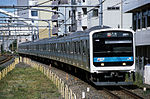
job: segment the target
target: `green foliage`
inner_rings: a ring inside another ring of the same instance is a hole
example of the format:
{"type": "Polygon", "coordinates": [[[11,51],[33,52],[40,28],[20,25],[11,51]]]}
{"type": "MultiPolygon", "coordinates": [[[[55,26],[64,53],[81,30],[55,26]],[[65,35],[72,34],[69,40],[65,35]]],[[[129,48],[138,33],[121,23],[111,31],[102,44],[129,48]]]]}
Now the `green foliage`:
{"type": "Polygon", "coordinates": [[[137,71],[135,75],[136,77],[135,84],[141,87],[145,86],[143,84],[143,78],[137,71]]]}

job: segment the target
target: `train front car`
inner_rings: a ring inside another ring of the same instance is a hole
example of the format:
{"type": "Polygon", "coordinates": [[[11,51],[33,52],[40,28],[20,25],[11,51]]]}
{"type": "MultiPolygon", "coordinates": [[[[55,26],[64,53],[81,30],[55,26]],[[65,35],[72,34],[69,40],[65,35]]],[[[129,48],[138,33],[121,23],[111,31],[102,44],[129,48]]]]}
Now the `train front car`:
{"type": "Polygon", "coordinates": [[[104,29],[102,30],[96,30],[91,32],[90,35],[90,63],[93,82],[94,84],[98,86],[101,85],[128,85],[132,84],[132,81],[128,82],[126,80],[127,75],[129,76],[129,80],[131,78],[135,79],[134,71],[135,73],[135,55],[134,32],[129,30],[113,29],[104,29]]]}

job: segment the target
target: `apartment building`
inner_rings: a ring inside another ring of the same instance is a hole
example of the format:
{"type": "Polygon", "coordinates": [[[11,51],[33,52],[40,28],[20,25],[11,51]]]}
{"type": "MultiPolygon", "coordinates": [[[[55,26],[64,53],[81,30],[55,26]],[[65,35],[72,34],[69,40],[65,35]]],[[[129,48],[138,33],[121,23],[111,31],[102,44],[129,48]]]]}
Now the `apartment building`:
{"type": "MultiPolygon", "coordinates": [[[[100,25],[100,18],[99,7],[65,7],[65,8],[57,6],[51,9],[59,11],[63,13],[66,19],[66,29],[64,25],[62,25],[63,23],[60,24],[60,22],[56,21],[53,29],[53,34],[63,34],[65,28],[67,33],[71,32],[80,31],[81,31],[91,27],[100,25]]],[[[128,28],[128,29],[132,27],[132,14],[128,13],[123,13],[123,8],[124,3],[123,0],[115,0],[111,1],[107,0],[103,2],[102,13],[102,20],[103,25],[109,26],[113,28],[128,28]]],[[[52,5],[89,5],[96,5],[100,4],[99,0],[53,0],[52,3],[52,5]]],[[[56,14],[57,18],[55,19],[63,19],[63,16],[56,14]]],[[[54,18],[53,16],[52,19],[54,18]]]]}
{"type": "Polygon", "coordinates": [[[133,21],[132,20],[133,26],[132,24],[133,29],[136,33],[136,50],[137,54],[135,54],[139,57],[145,57],[145,59],[149,60],[150,63],[150,38],[149,40],[150,36],[150,0],[127,0],[126,3],[125,7],[124,12],[128,13],[132,13],[133,15],[132,19],[133,21]]]}

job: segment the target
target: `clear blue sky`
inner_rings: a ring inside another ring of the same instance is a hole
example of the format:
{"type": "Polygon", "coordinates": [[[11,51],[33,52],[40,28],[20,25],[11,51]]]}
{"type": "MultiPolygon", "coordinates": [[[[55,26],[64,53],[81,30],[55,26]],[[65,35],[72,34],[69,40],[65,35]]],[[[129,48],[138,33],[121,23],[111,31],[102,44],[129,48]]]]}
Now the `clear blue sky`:
{"type": "Polygon", "coordinates": [[[16,5],[17,0],[0,0],[0,5],[4,6],[7,5],[16,5]]]}
{"type": "MultiPolygon", "coordinates": [[[[0,0],[0,6],[12,6],[17,4],[17,0],[0,0]]],[[[15,10],[13,9],[2,9],[10,12],[11,12],[15,10]]],[[[0,16],[3,16],[3,14],[0,14],[0,16]]],[[[4,16],[5,16],[5,15],[4,14],[4,16]]]]}

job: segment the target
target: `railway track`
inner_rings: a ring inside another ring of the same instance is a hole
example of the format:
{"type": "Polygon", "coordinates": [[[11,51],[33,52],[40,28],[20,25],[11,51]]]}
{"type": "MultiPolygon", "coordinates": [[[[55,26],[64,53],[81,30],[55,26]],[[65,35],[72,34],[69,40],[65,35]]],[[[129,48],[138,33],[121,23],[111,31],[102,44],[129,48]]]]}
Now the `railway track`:
{"type": "Polygon", "coordinates": [[[103,88],[103,91],[109,96],[107,97],[111,97],[113,99],[128,99],[126,98],[131,99],[144,99],[144,98],[136,94],[121,86],[117,87],[116,91],[115,89],[113,90],[112,90],[108,88],[103,88]]]}
{"type": "Polygon", "coordinates": [[[122,87],[120,87],[122,92],[134,98],[135,99],[144,99],[144,98],[130,91],[126,89],[121,86],[122,87]]]}
{"type": "Polygon", "coordinates": [[[86,98],[84,99],[143,99],[146,97],[142,95],[141,96],[137,95],[135,90],[139,90],[138,89],[141,91],[138,93],[143,94],[143,91],[142,90],[138,88],[126,88],[121,86],[115,87],[104,87],[96,88],[89,84],[90,83],[85,82],[81,79],[70,74],[64,71],[50,65],[46,65],[46,63],[44,66],[51,69],[52,73],[53,72],[60,78],[71,88],[72,88],[73,92],[77,94],[77,99],[80,99],[82,96],[82,92],[85,92],[86,98]],[[88,88],[91,90],[87,91],[87,89],[88,88]],[[131,89],[134,90],[132,93],[131,89]]]}
{"type": "Polygon", "coordinates": [[[8,55],[3,55],[5,56],[0,56],[0,65],[10,60],[11,58],[12,60],[12,56],[8,55]]]}
{"type": "Polygon", "coordinates": [[[113,99],[121,99],[119,96],[113,93],[109,90],[105,88],[103,88],[103,91],[107,94],[113,99]]]}

